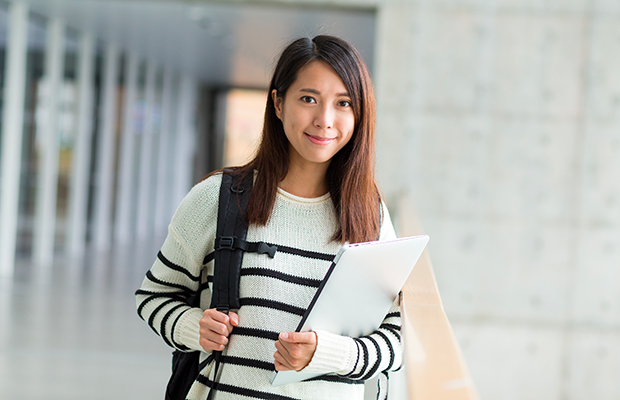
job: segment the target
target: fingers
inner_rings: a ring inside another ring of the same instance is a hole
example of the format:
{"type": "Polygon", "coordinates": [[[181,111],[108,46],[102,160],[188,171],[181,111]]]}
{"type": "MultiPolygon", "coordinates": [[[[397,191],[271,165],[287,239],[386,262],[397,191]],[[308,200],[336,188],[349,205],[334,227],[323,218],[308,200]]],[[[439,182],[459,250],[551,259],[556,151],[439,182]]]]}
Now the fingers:
{"type": "Polygon", "coordinates": [[[238,325],[239,321],[239,316],[235,313],[225,314],[214,309],[207,309],[203,314],[203,316],[199,322],[200,328],[199,332],[200,336],[199,343],[206,351],[219,351],[223,350],[229,341],[228,337],[232,331],[233,327],[238,325]]]}
{"type": "Polygon", "coordinates": [[[225,349],[225,345],[214,342],[201,335],[199,342],[200,346],[206,351],[209,352],[218,351],[222,351],[225,349]]]}
{"type": "Polygon", "coordinates": [[[276,360],[274,362],[276,371],[288,371],[292,370],[292,369],[279,362],[280,361],[276,360]]]}
{"type": "Polygon", "coordinates": [[[233,314],[237,324],[238,324],[238,315],[232,312],[230,314],[226,314],[215,309],[208,309],[203,313],[203,318],[206,316],[211,319],[215,322],[225,325],[228,330],[229,334],[232,330],[233,326],[231,322],[231,318],[233,314]]]}
{"type": "Polygon", "coordinates": [[[234,312],[230,312],[229,315],[230,321],[233,327],[234,326],[238,326],[239,322],[239,316],[235,313],[234,312]]]}
{"type": "Polygon", "coordinates": [[[201,327],[200,332],[199,344],[204,350],[209,352],[216,351],[222,351],[228,343],[228,338],[225,336],[216,334],[209,330],[205,328],[201,327]]]}
{"type": "Polygon", "coordinates": [[[277,350],[274,356],[274,363],[277,371],[282,371],[293,370],[295,369],[289,360],[293,360],[294,359],[289,352],[287,348],[283,345],[281,341],[276,341],[275,346],[277,350]]]}
{"type": "Polygon", "coordinates": [[[286,348],[282,342],[278,341],[275,344],[278,351],[274,354],[274,363],[277,371],[281,371],[294,370],[299,371],[305,367],[309,362],[311,358],[306,357],[306,353],[305,355],[298,346],[292,349],[286,348]]]}
{"type": "Polygon", "coordinates": [[[312,332],[284,332],[280,333],[279,338],[282,341],[287,343],[310,344],[316,344],[317,340],[315,339],[317,338],[315,332],[311,331],[312,332]]]}
{"type": "Polygon", "coordinates": [[[274,363],[277,371],[294,370],[299,371],[306,367],[310,362],[316,349],[317,343],[317,335],[313,332],[285,332],[280,334],[279,339],[275,344],[277,351],[274,355],[274,363]]]}
{"type": "Polygon", "coordinates": [[[233,326],[237,326],[239,322],[239,317],[236,313],[232,312],[228,315],[222,312],[220,312],[214,309],[209,309],[204,311],[203,318],[200,320],[205,322],[214,332],[222,334],[227,336],[232,332],[233,326]]]}

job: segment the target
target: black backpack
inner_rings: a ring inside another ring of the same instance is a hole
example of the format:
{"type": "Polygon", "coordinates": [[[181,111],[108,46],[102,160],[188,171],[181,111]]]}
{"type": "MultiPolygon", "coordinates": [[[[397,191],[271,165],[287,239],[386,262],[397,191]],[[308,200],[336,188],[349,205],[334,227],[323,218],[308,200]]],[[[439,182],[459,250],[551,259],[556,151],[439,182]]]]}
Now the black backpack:
{"type": "MultiPolygon", "coordinates": [[[[214,257],[214,266],[213,289],[210,307],[226,313],[231,309],[240,309],[239,298],[239,280],[242,261],[244,252],[256,252],[273,258],[278,247],[261,242],[246,242],[248,227],[245,214],[253,181],[253,173],[241,174],[232,169],[224,169],[219,197],[218,216],[214,252],[208,255],[203,263],[204,265],[214,257]]],[[[173,354],[172,367],[172,374],[166,389],[165,400],[184,400],[202,368],[215,359],[215,365],[214,382],[209,394],[210,399],[217,384],[217,375],[220,363],[221,352],[213,352],[203,363],[199,363],[199,351],[185,352],[175,350],[173,354]]],[[[188,304],[194,307],[200,307],[201,287],[199,290],[188,299],[188,304]]],[[[202,282],[202,273],[199,282],[202,282]]]]}

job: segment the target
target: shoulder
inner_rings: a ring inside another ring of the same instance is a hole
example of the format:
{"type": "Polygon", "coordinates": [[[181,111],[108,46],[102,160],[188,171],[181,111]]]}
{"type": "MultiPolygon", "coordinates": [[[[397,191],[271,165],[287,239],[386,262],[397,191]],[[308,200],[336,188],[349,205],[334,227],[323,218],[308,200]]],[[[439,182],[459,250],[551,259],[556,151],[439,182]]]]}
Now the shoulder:
{"type": "Polygon", "coordinates": [[[207,219],[216,218],[219,199],[219,193],[223,174],[219,173],[209,177],[195,185],[185,197],[179,205],[172,220],[171,226],[181,227],[194,225],[203,222],[207,219]]]}
{"type": "Polygon", "coordinates": [[[219,192],[222,180],[222,173],[218,172],[199,182],[194,186],[192,188],[184,200],[196,202],[204,201],[213,197],[214,196],[217,198],[219,196],[219,192]]]}

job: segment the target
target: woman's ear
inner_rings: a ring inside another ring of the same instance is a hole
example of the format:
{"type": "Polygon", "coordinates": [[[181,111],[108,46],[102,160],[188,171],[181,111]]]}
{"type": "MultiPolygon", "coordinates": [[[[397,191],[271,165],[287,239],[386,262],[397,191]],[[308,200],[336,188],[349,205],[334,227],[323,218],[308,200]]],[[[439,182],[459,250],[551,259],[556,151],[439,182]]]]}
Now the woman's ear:
{"type": "Polygon", "coordinates": [[[277,117],[281,120],[282,106],[283,98],[278,96],[277,94],[277,90],[273,89],[271,93],[272,99],[274,103],[275,112],[277,117]]]}

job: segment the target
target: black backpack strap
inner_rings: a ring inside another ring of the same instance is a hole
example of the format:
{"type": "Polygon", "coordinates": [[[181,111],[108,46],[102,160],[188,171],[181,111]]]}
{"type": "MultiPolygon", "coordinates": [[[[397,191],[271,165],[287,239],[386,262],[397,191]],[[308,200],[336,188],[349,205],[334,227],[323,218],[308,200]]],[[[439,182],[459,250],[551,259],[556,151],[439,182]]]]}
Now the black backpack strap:
{"type": "Polygon", "coordinates": [[[256,252],[260,254],[266,254],[273,258],[277,250],[277,246],[272,246],[262,242],[246,242],[248,226],[245,212],[249,200],[249,196],[253,183],[253,174],[249,173],[242,175],[231,169],[225,169],[222,178],[219,201],[218,216],[215,245],[214,275],[211,308],[215,308],[221,311],[226,311],[239,308],[239,279],[242,261],[244,252],[256,252]]]}
{"type": "MultiPolygon", "coordinates": [[[[239,277],[243,254],[243,250],[234,248],[235,239],[245,241],[248,227],[245,218],[245,212],[240,212],[246,210],[250,191],[253,182],[251,174],[246,174],[245,178],[241,178],[230,169],[224,169],[222,176],[222,181],[220,190],[214,261],[214,271],[212,296],[210,308],[214,308],[227,314],[231,308],[239,308],[239,277]]],[[[216,389],[218,380],[218,376],[222,351],[213,351],[215,364],[213,382],[206,400],[211,400],[216,389]]]]}
{"type": "Polygon", "coordinates": [[[243,253],[241,249],[237,250],[232,247],[217,246],[217,242],[222,242],[222,237],[227,245],[231,240],[234,244],[234,238],[245,240],[247,233],[247,224],[245,220],[245,213],[240,211],[246,209],[253,178],[250,173],[241,181],[239,176],[229,169],[225,169],[222,176],[222,182],[220,190],[217,226],[216,233],[216,245],[214,269],[214,276],[211,308],[226,312],[231,308],[238,308],[238,280],[243,253]]]}
{"type": "MultiPolygon", "coordinates": [[[[256,252],[274,257],[277,247],[269,245],[263,242],[246,242],[248,226],[246,216],[246,211],[250,192],[253,185],[253,173],[238,174],[232,169],[224,169],[222,176],[222,183],[220,189],[216,238],[214,248],[214,269],[212,298],[210,308],[215,308],[219,311],[227,313],[232,309],[240,309],[239,292],[239,285],[241,266],[244,252],[256,252]]],[[[208,400],[212,398],[217,386],[221,352],[217,351],[213,353],[215,363],[213,383],[208,396],[208,400]]]]}

